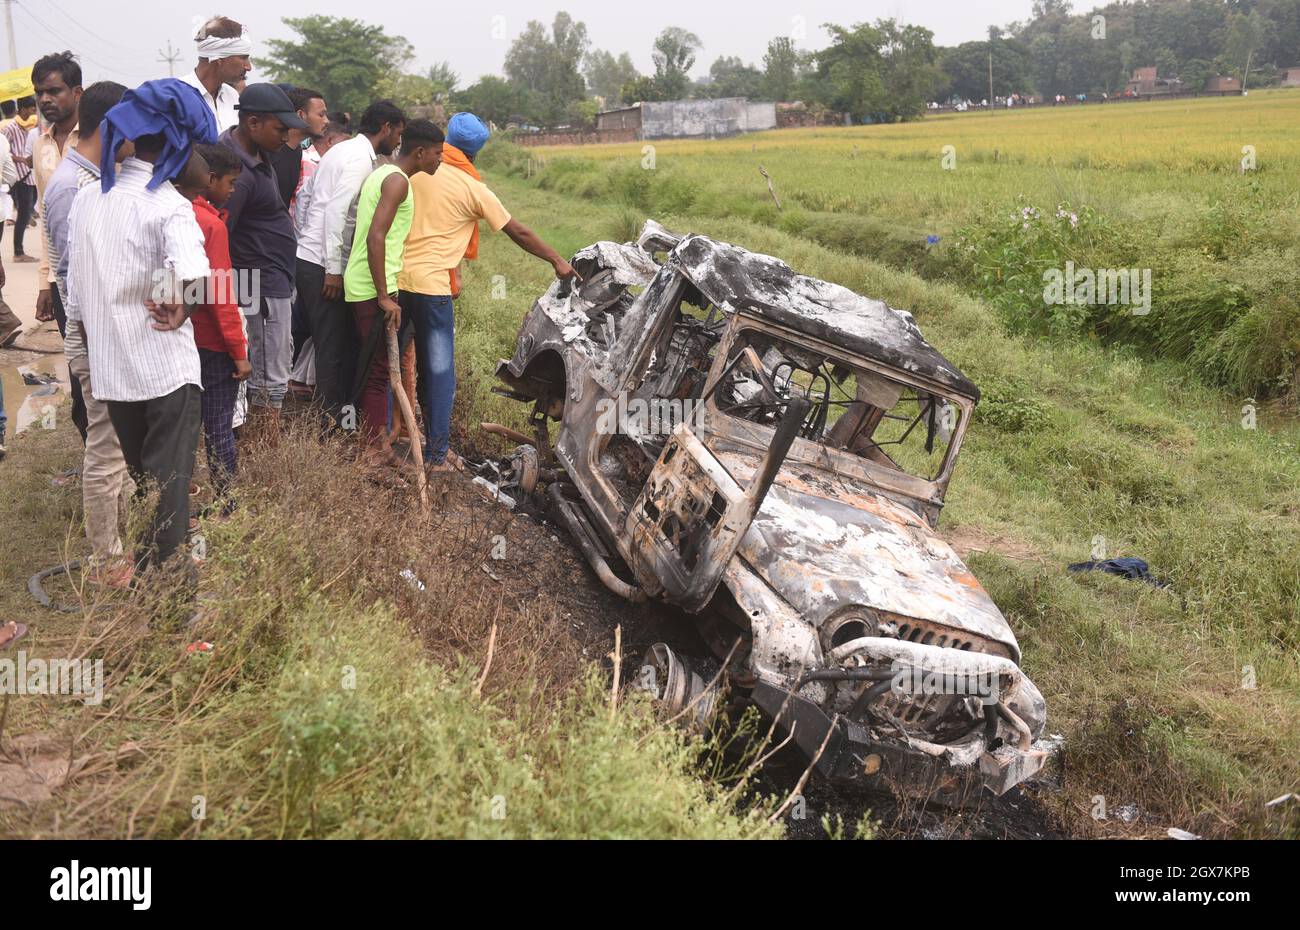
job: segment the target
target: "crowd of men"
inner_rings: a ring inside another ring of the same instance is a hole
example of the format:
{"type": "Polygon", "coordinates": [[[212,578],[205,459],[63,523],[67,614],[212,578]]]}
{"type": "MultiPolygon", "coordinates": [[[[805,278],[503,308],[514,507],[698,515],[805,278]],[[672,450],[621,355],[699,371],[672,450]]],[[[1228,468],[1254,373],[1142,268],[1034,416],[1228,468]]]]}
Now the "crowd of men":
{"type": "MultiPolygon", "coordinates": [[[[71,51],[46,55],[33,67],[34,100],[17,102],[17,116],[39,108],[43,124],[31,142],[4,126],[0,151],[11,192],[18,190],[20,164],[34,190],[15,195],[14,256],[25,261],[24,210],[37,212],[40,244],[37,319],[57,321],[71,373],[72,417],[85,443],[82,482],[92,581],[111,587],[129,587],[143,568],[164,564],[182,546],[191,527],[192,476],[200,436],[205,446],[217,520],[232,513],[239,447],[272,438],[282,428],[280,413],[290,392],[313,399],[325,434],[355,431],[361,460],[368,468],[394,464],[387,331],[396,330],[422,414],[425,468],[441,471],[461,467],[450,443],[450,417],[455,388],[454,321],[462,261],[477,257],[480,219],[553,267],[561,279],[575,275],[569,263],[507,211],[473,166],[490,130],[471,113],[456,113],[443,128],[426,119],[409,119],[392,101],[375,101],[358,116],[330,111],[322,94],[307,87],[249,81],[252,46],[242,25],[218,15],[196,33],[198,66],[183,78],[152,80],[132,89],[107,80],[83,86],[81,66],[71,51]],[[158,501],[140,551],[125,554],[120,534],[125,505],[146,488],[157,488],[158,501]]],[[[0,317],[0,344],[18,334],[0,317]]]]}

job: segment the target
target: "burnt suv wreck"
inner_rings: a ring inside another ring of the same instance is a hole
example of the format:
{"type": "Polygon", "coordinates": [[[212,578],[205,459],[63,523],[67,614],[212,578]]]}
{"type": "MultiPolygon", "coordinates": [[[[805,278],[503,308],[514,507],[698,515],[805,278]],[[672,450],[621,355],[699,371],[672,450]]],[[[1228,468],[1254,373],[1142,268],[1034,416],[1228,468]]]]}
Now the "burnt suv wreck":
{"type": "MultiPolygon", "coordinates": [[[[979,390],[924,339],[910,314],[836,285],[799,275],[781,261],[698,235],[677,236],[650,221],[635,243],[596,242],[573,257],[582,283],[554,282],[523,319],[514,356],[498,365],[499,393],[531,404],[536,443],[517,449],[511,481],[526,494],[540,485],[604,584],[629,600],[660,598],[695,614],[702,637],[726,664],[727,684],[777,721],[825,775],[960,804],[984,786],[998,795],[1040,770],[1047,756],[1045,700],[1020,668],[1020,646],[997,607],[935,528],[979,390]],[[560,422],[552,450],[547,422],[560,422]]],[[[657,694],[674,709],[710,707],[714,698],[666,645],[658,644],[646,656],[657,694]]]]}

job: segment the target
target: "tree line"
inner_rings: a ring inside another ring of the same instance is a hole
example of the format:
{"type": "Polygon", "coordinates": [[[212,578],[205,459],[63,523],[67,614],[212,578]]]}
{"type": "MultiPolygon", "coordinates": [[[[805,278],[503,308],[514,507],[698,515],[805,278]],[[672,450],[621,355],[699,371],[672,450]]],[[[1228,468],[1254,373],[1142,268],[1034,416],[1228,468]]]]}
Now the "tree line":
{"type": "Polygon", "coordinates": [[[994,96],[1118,93],[1135,68],[1155,65],[1161,77],[1180,77],[1187,88],[1198,91],[1213,74],[1248,77],[1251,87],[1277,81],[1286,67],[1300,66],[1300,0],[1121,0],[1075,14],[1068,0],[1035,0],[1029,20],[989,27],[988,38],[949,47],[935,46],[931,30],[886,19],[851,26],[823,25],[831,40],[824,49],[803,49],[789,36],[773,37],[757,64],[726,54],[715,59],[704,77],[690,76],[704,50],[700,37],[685,28],[670,25],[656,36],[651,47],[652,73],[640,74],[629,53],[592,48],[585,24],[560,11],[549,25],[531,20],[508,48],[501,75],[488,75],[466,86],[444,61],[420,73],[409,70],[415,51],[407,40],[356,19],[316,15],[284,19],[297,38],[268,41],[269,54],[261,63],[277,80],[309,83],[340,109],[359,112],[371,98],[388,97],[405,106],[437,106],[446,113],[467,109],[500,125],[589,127],[599,111],[638,101],[733,97],[772,101],[803,101],[810,109],[849,114],[855,121],[890,122],[918,117],[930,102],[989,97],[991,63],[994,96]]]}

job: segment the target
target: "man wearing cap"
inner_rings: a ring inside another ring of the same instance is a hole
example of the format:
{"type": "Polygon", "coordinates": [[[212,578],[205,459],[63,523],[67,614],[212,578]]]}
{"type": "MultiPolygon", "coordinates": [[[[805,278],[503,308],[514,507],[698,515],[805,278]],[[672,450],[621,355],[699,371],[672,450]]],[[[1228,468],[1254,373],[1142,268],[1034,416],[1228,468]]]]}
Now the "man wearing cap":
{"type": "Polygon", "coordinates": [[[482,181],[472,162],[488,138],[489,129],[474,115],[464,112],[455,114],[448,123],[441,170],[433,174],[416,174],[409,179],[415,198],[415,211],[398,282],[403,313],[414,320],[416,338],[418,387],[426,427],[425,464],[436,471],[460,466],[458,457],[449,451],[450,417],[455,390],[453,298],[460,292],[459,262],[477,257],[479,220],[486,220],[494,231],[503,231],[522,249],[552,265],[557,277],[564,279],[576,275],[570,264],[526,226],[511,217],[494,193],[482,181]]]}
{"type": "Polygon", "coordinates": [[[240,97],[236,85],[242,82],[251,68],[251,42],[240,24],[225,17],[218,16],[204,24],[195,36],[199,59],[196,69],[180,79],[199,90],[205,103],[215,116],[219,133],[238,124],[237,104],[240,97]]]}
{"type": "Polygon", "coordinates": [[[296,243],[292,219],[283,200],[269,155],[284,146],[290,129],[306,129],[286,91],[273,83],[248,84],[238,101],[239,124],[221,134],[219,141],[235,150],[244,165],[226,206],[231,256],[240,305],[248,325],[249,359],[254,370],[249,380],[250,414],[258,410],[276,422],[287,391],[292,352],[291,331],[291,307],[296,243]]]}

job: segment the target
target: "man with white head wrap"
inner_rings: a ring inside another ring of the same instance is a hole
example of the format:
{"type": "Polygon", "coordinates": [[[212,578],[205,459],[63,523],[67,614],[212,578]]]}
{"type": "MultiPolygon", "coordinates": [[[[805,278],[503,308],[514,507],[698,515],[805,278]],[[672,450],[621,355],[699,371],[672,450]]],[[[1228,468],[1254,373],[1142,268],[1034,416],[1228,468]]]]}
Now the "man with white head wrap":
{"type": "Polygon", "coordinates": [[[200,28],[195,37],[199,60],[196,70],[180,78],[200,91],[206,104],[216,117],[218,132],[223,132],[238,123],[238,113],[235,108],[240,94],[235,85],[242,82],[251,69],[251,43],[243,26],[225,17],[216,16],[200,28]]]}

